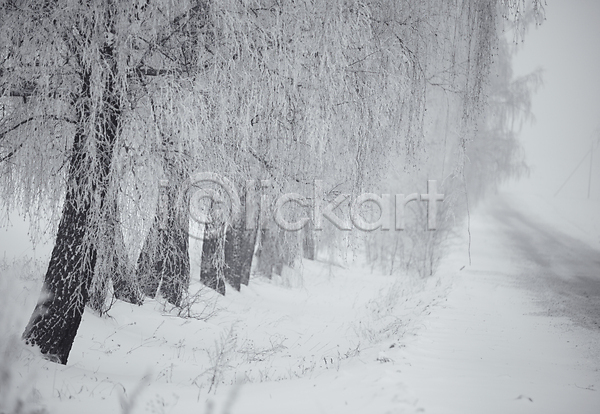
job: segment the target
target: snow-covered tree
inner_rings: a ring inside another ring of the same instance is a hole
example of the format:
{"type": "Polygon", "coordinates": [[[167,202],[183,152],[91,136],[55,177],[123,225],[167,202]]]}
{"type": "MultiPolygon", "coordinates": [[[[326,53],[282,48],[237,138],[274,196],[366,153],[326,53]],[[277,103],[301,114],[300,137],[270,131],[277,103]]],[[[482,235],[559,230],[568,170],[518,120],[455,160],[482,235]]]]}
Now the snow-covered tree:
{"type": "MultiPolygon", "coordinates": [[[[405,166],[416,167],[425,155],[424,124],[429,88],[447,88],[454,92],[463,146],[468,142],[484,101],[483,88],[489,72],[502,14],[519,14],[523,6],[520,2],[472,1],[449,2],[343,1],[281,2],[261,1],[223,2],[213,7],[215,31],[213,53],[206,62],[215,69],[201,79],[210,111],[202,122],[211,143],[219,142],[203,165],[232,178],[242,193],[244,180],[251,178],[269,179],[275,184],[276,194],[292,191],[311,197],[313,179],[323,180],[325,192],[336,188],[355,195],[377,182],[392,160],[405,166]]],[[[212,241],[206,244],[208,251],[216,251],[212,241]]]]}
{"type": "MultiPolygon", "coordinates": [[[[463,130],[468,132],[477,119],[502,13],[520,14],[521,0],[346,1],[198,0],[175,2],[153,0],[31,1],[0,2],[0,101],[2,112],[0,120],[2,199],[6,208],[19,207],[34,216],[46,210],[49,217],[57,217],[56,241],[45,278],[42,295],[23,337],[29,344],[38,345],[47,356],[65,364],[92,287],[101,295],[113,259],[129,262],[129,254],[143,250],[137,267],[151,278],[140,277],[145,293],[154,294],[157,280],[166,299],[177,305],[186,291],[189,275],[186,197],[181,194],[193,169],[218,172],[239,185],[249,178],[269,178],[279,192],[295,191],[305,194],[315,178],[323,180],[325,193],[341,186],[354,195],[376,181],[392,158],[401,154],[400,162],[415,166],[424,153],[424,116],[429,86],[435,84],[453,88],[460,95],[463,130]],[[127,248],[117,252],[121,235],[127,248]],[[133,236],[142,234],[146,242],[140,244],[133,236]]],[[[135,279],[123,280],[134,294],[121,296],[137,301],[135,279]]],[[[225,240],[214,254],[224,256],[227,227],[220,234],[225,240]]],[[[466,148],[467,132],[461,140],[466,148]]]]}
{"type": "MultiPolygon", "coordinates": [[[[478,110],[479,114],[470,125],[463,122],[464,97],[448,79],[442,82],[436,80],[429,89],[426,122],[426,156],[418,169],[391,169],[388,178],[380,188],[393,192],[425,192],[424,183],[429,179],[438,179],[445,195],[442,207],[438,213],[438,228],[433,232],[426,231],[427,205],[416,201],[409,202],[405,207],[405,227],[402,232],[372,233],[368,239],[368,260],[386,273],[417,271],[421,276],[432,274],[444,250],[444,244],[467,215],[469,204],[473,206],[488,192],[496,190],[499,184],[511,177],[518,177],[527,172],[517,138],[522,123],[531,119],[531,97],[541,83],[541,77],[539,71],[517,79],[513,78],[511,66],[513,48],[504,34],[499,30],[495,49],[494,60],[481,91],[486,100],[478,110]]],[[[511,22],[506,22],[506,30],[514,27],[511,22]]]]}
{"type": "MultiPolygon", "coordinates": [[[[177,143],[164,137],[162,120],[165,112],[173,113],[173,96],[179,97],[179,88],[163,88],[172,78],[186,74],[194,64],[187,55],[194,49],[192,23],[201,21],[203,2],[184,3],[167,7],[149,2],[97,1],[83,3],[68,0],[51,3],[39,1],[4,1],[1,8],[2,66],[1,79],[3,112],[3,200],[9,209],[16,204],[34,216],[44,209],[56,210],[62,205],[55,243],[39,303],[24,334],[26,342],[39,346],[43,353],[62,363],[66,361],[92,286],[103,288],[103,281],[93,284],[95,274],[101,278],[106,277],[106,270],[95,268],[99,260],[110,269],[111,257],[127,261],[126,252],[114,250],[120,247],[115,232],[122,231],[112,224],[119,220],[114,205],[127,172],[128,163],[122,159],[138,162],[145,157],[135,153],[140,148],[153,148],[151,157],[154,163],[170,158],[159,149],[158,142],[172,152],[180,147],[180,142],[191,137],[184,123],[171,118],[168,133],[177,134],[177,143]],[[160,96],[166,104],[152,109],[154,96],[160,96]],[[141,123],[150,127],[137,129],[131,126],[141,123]]],[[[163,166],[154,175],[167,175],[170,168],[163,166]]],[[[116,290],[124,286],[121,280],[114,283],[116,290]]]]}

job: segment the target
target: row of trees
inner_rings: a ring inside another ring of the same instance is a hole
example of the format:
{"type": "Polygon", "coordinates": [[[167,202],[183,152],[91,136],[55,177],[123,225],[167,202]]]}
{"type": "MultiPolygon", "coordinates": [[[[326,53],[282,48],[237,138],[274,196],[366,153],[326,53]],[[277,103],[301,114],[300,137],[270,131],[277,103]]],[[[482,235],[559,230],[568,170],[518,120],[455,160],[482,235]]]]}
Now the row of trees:
{"type": "Polygon", "coordinates": [[[405,207],[406,226],[404,232],[374,232],[368,235],[367,252],[369,262],[384,272],[390,274],[414,271],[423,276],[432,275],[437,265],[460,222],[467,216],[469,205],[473,206],[489,192],[497,190],[498,186],[507,179],[520,177],[528,172],[518,140],[518,134],[523,123],[532,120],[531,105],[531,96],[541,84],[541,74],[539,70],[526,76],[513,78],[511,61],[516,49],[505,35],[499,39],[489,78],[485,85],[486,104],[482,109],[472,136],[468,143],[464,143],[461,125],[460,107],[455,101],[457,97],[444,89],[430,89],[427,102],[429,127],[425,135],[427,142],[427,156],[420,163],[419,171],[392,171],[380,187],[381,191],[401,193],[408,191],[425,192],[424,185],[430,176],[438,178],[445,194],[444,209],[439,211],[437,219],[438,227],[435,232],[423,231],[427,220],[427,205],[417,202],[409,202],[405,207]]]}
{"type": "MultiPolygon", "coordinates": [[[[19,208],[34,220],[44,217],[55,223],[56,239],[38,304],[24,333],[24,339],[52,359],[65,365],[86,304],[102,312],[108,286],[112,285],[116,297],[136,304],[159,292],[177,307],[184,300],[190,280],[189,237],[189,178],[194,171],[211,171],[229,177],[241,191],[247,179],[269,179],[272,193],[295,192],[308,195],[314,179],[324,180],[322,197],[331,201],[341,192],[357,195],[389,173],[392,162],[410,176],[430,156],[428,104],[435,97],[446,96],[448,112],[456,115],[457,153],[450,156],[448,169],[457,177],[486,100],[484,93],[504,16],[518,23],[526,5],[520,0],[370,1],[193,0],[178,2],[159,0],[11,1],[0,4],[0,178],[5,209],[19,208]]],[[[205,231],[217,236],[203,241],[201,280],[223,294],[226,279],[235,289],[248,282],[253,253],[261,259],[259,266],[266,274],[292,262],[302,242],[275,229],[245,230],[241,216],[227,222],[214,221],[205,231]]],[[[311,237],[304,241],[306,254],[314,256],[311,237]]],[[[216,206],[208,206],[208,215],[216,216],[216,206]]]]}

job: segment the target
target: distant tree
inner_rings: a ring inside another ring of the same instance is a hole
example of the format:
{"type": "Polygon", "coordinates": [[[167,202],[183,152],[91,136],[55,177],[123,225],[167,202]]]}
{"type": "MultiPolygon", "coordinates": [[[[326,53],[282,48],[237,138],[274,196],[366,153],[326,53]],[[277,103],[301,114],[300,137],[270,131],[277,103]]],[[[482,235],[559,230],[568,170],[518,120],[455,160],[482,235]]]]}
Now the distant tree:
{"type": "Polygon", "coordinates": [[[534,120],[531,108],[532,96],[542,84],[542,73],[539,69],[527,75],[515,78],[512,69],[512,58],[517,50],[504,39],[499,44],[497,56],[487,89],[488,98],[486,106],[478,124],[477,136],[470,142],[467,152],[467,162],[465,166],[465,178],[468,184],[471,199],[475,201],[482,198],[489,192],[496,191],[500,184],[511,178],[518,178],[529,172],[518,139],[522,124],[534,120]]]}
{"type": "MultiPolygon", "coordinates": [[[[216,30],[207,64],[216,70],[206,73],[202,83],[210,113],[201,120],[208,135],[217,146],[207,154],[217,155],[201,164],[243,183],[248,177],[273,180],[277,192],[293,191],[311,195],[313,179],[324,179],[324,192],[342,184],[349,194],[357,194],[377,182],[393,158],[410,167],[416,166],[425,152],[424,125],[428,88],[449,87],[458,96],[466,131],[473,125],[484,101],[482,91],[488,75],[502,12],[517,11],[521,3],[471,0],[462,2],[355,2],[333,1],[274,3],[265,1],[221,2],[213,7],[212,20],[216,30]]],[[[206,271],[228,269],[224,256],[217,251],[218,241],[208,241],[204,254],[212,253],[215,259],[206,271]]],[[[229,240],[225,235],[237,234],[225,229],[217,233],[229,240]]],[[[205,280],[224,279],[210,274],[205,280]]]]}
{"type": "MultiPolygon", "coordinates": [[[[527,172],[518,140],[518,136],[522,123],[531,119],[531,98],[541,83],[541,73],[537,71],[527,76],[514,79],[512,72],[512,58],[514,50],[505,36],[500,36],[500,29],[495,44],[494,62],[489,68],[489,74],[482,85],[481,95],[485,97],[471,123],[465,123],[464,104],[465,96],[450,77],[438,67],[432,67],[432,83],[428,92],[428,114],[425,121],[430,125],[425,134],[427,144],[426,157],[422,158],[418,169],[410,170],[392,167],[387,178],[379,188],[389,192],[425,192],[424,185],[428,179],[436,179],[445,196],[438,212],[436,231],[431,232],[424,229],[427,218],[427,204],[416,201],[407,204],[405,210],[405,229],[400,232],[375,232],[367,238],[367,255],[372,265],[387,273],[415,272],[424,277],[433,274],[443,252],[447,240],[467,215],[468,204],[475,205],[486,193],[496,190],[501,183],[512,177],[518,177],[527,172]]],[[[507,22],[506,29],[514,29],[513,22],[507,22]]],[[[532,12],[525,21],[533,23],[532,12]]]]}

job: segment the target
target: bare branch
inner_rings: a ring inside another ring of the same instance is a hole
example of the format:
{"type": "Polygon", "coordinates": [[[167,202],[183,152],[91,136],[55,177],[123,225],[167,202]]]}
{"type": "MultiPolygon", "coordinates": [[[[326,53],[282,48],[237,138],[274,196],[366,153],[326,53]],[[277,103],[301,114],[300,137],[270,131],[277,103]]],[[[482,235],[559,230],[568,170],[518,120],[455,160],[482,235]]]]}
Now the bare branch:
{"type": "Polygon", "coordinates": [[[149,67],[139,67],[135,69],[137,70],[136,71],[139,75],[154,76],[174,75],[178,75],[182,73],[182,71],[177,69],[157,69],[149,67]]]}
{"type": "MultiPolygon", "coordinates": [[[[24,125],[28,124],[30,122],[40,119],[44,119],[60,121],[64,121],[70,123],[75,124],[75,122],[66,118],[59,117],[54,115],[45,115],[43,116],[35,116],[25,119],[6,130],[0,133],[0,140],[4,139],[7,134],[11,132],[16,130],[24,125]]],[[[26,141],[25,139],[14,149],[6,155],[0,159],[0,163],[7,161],[11,158],[22,148],[26,141]]]]}
{"type": "Polygon", "coordinates": [[[40,119],[44,119],[60,121],[64,121],[70,123],[75,124],[75,121],[65,118],[59,117],[55,115],[45,115],[41,116],[33,116],[23,120],[4,131],[0,133],[0,139],[3,139],[5,135],[11,132],[32,121],[40,119]]]}
{"type": "Polygon", "coordinates": [[[16,148],[5,156],[1,158],[0,159],[0,163],[2,163],[8,160],[14,156],[18,150],[20,150],[23,146],[25,142],[25,141],[21,142],[17,147],[18,148],[16,148]]]}

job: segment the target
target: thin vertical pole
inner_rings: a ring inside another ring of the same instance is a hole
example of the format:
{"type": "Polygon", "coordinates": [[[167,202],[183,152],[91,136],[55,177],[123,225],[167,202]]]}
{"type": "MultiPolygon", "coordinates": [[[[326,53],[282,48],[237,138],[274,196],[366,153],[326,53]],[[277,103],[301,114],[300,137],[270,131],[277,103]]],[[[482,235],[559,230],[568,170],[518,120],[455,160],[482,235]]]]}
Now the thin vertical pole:
{"type": "Polygon", "coordinates": [[[589,170],[588,187],[588,199],[590,199],[591,186],[591,182],[593,165],[593,158],[594,142],[592,142],[592,147],[590,151],[590,166],[589,170]]]}

